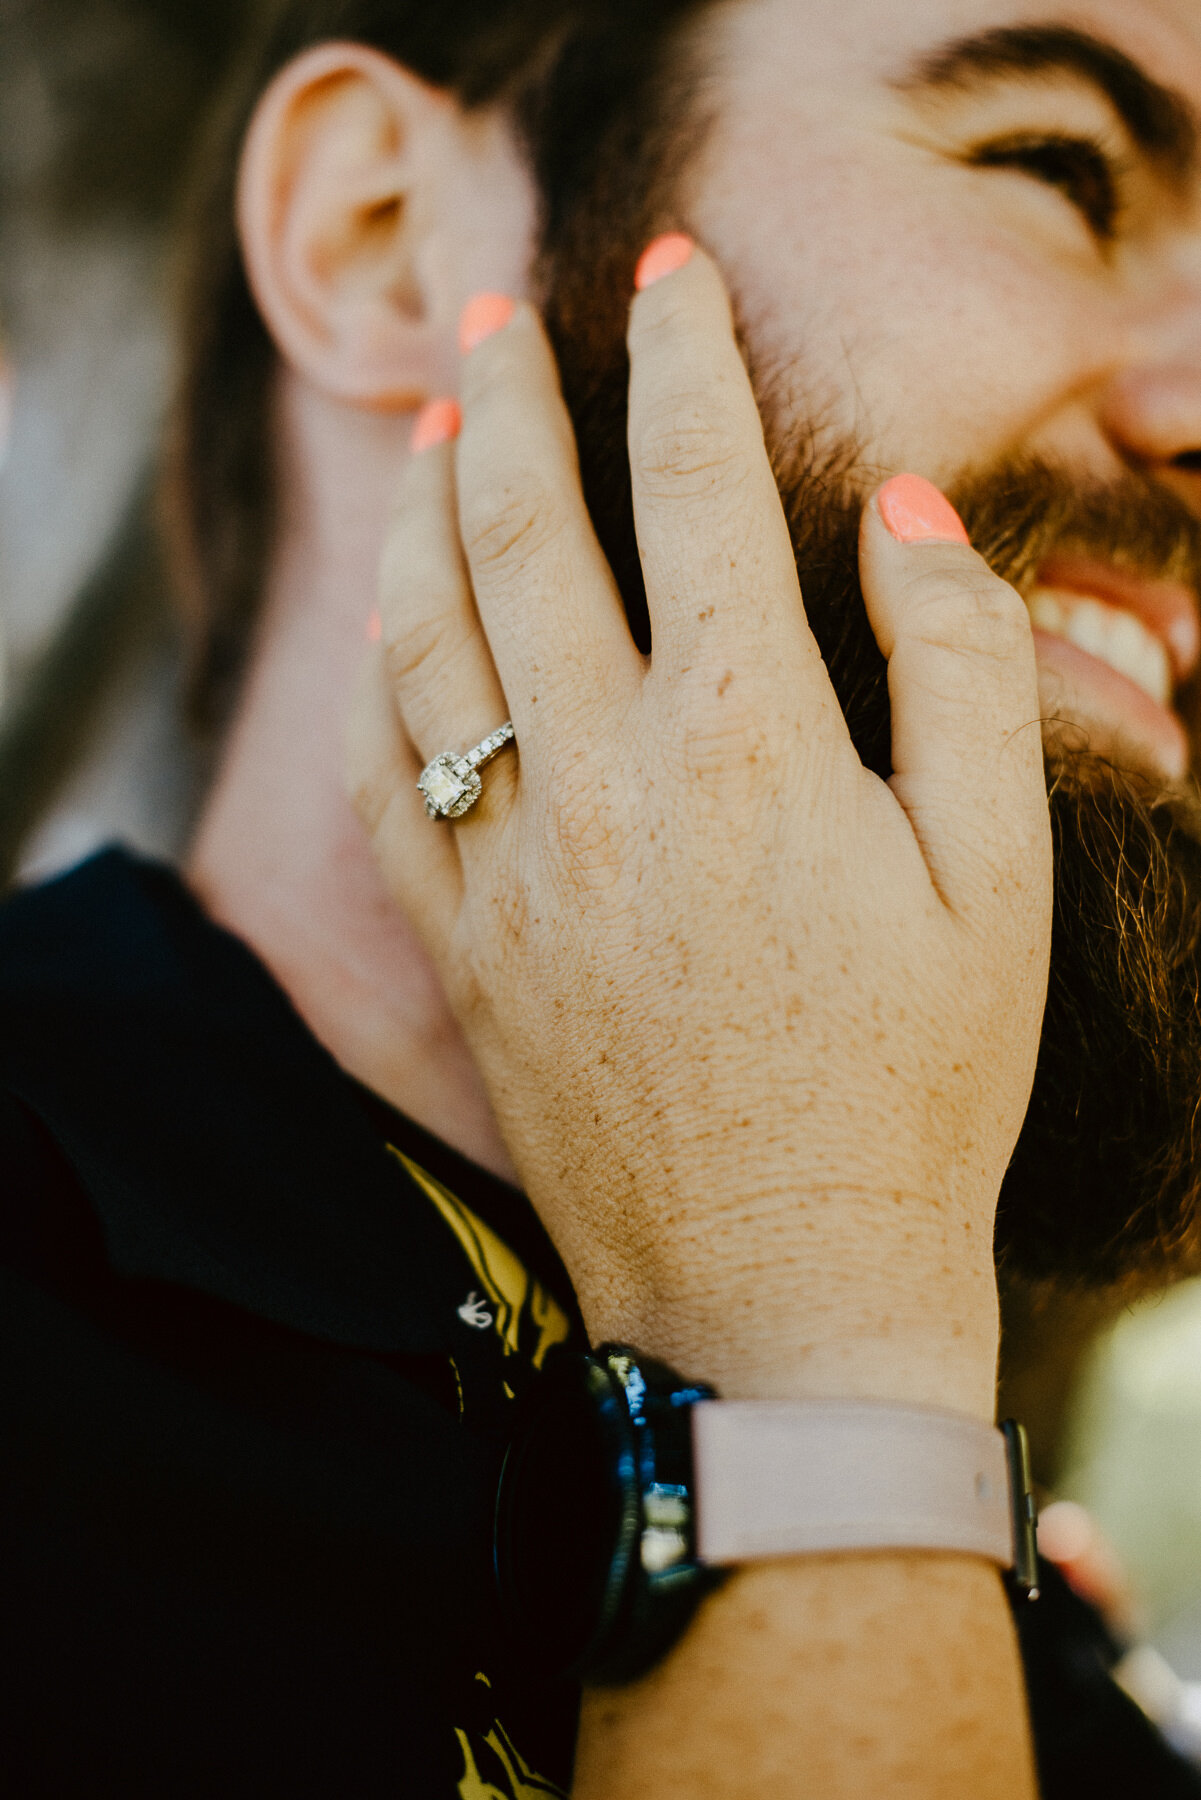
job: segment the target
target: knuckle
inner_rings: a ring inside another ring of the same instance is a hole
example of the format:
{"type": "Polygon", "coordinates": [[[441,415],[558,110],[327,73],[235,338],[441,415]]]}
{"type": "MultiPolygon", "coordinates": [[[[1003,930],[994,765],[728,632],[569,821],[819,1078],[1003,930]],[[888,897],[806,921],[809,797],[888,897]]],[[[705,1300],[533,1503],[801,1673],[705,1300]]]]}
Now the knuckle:
{"type": "Polygon", "coordinates": [[[417,677],[427,678],[436,675],[447,656],[449,633],[446,620],[431,614],[406,621],[404,632],[394,638],[389,638],[385,645],[385,663],[390,680],[396,687],[406,687],[417,677]]]}
{"type": "Polygon", "coordinates": [[[499,579],[521,572],[555,542],[561,527],[561,510],[551,485],[532,472],[497,480],[480,489],[463,508],[463,540],[473,568],[499,579]]]}
{"type": "Polygon", "coordinates": [[[772,744],[762,718],[736,704],[707,710],[704,717],[691,719],[682,726],[676,750],[677,766],[685,779],[705,791],[723,795],[736,788],[750,793],[758,786],[772,762],[772,744]]]}
{"type": "Polygon", "coordinates": [[[927,643],[951,648],[986,661],[1009,661],[1029,636],[1029,616],[1018,592],[981,566],[956,574],[947,571],[917,581],[905,601],[914,634],[927,643]]]}
{"type": "Polygon", "coordinates": [[[725,409],[709,397],[697,396],[676,396],[670,409],[648,421],[641,429],[636,446],[636,460],[642,480],[652,493],[707,499],[718,486],[727,491],[740,488],[748,476],[748,466],[740,446],[734,422],[725,409]]]}

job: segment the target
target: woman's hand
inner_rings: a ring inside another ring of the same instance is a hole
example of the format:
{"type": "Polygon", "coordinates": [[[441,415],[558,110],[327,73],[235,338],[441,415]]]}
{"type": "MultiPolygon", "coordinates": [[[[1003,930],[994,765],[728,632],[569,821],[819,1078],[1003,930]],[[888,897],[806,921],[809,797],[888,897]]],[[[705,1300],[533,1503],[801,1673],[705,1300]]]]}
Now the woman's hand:
{"type": "Polygon", "coordinates": [[[1050,951],[1051,863],[1032,643],[1024,604],[972,551],[952,511],[925,483],[903,477],[865,508],[861,550],[863,593],[889,671],[895,776],[885,785],[860,764],[805,617],[791,544],[719,274],[700,250],[632,303],[630,456],[654,647],[649,661],[638,655],[582,499],[572,434],[542,326],[525,305],[466,356],[462,436],[413,456],[385,558],[382,645],[360,697],[351,734],[351,784],[389,889],[423,935],[483,1073],[517,1170],[567,1261],[593,1336],[623,1335],[734,1396],[865,1395],[945,1404],[992,1417],[997,1324],[992,1245],[995,1204],[1032,1087],[1050,951]],[[430,822],[414,784],[428,758],[467,747],[511,717],[518,741],[485,771],[483,800],[459,823],[430,822]]]}

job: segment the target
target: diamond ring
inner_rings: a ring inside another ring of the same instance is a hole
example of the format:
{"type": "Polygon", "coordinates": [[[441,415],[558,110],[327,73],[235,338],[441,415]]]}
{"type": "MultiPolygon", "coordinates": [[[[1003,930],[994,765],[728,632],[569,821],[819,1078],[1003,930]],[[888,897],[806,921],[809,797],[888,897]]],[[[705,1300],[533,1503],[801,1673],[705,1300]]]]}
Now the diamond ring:
{"type": "Polygon", "coordinates": [[[516,739],[514,725],[508,721],[465,754],[444,753],[434,758],[423,771],[417,785],[424,798],[427,815],[432,819],[458,820],[477,803],[482,791],[482,784],[478,770],[516,739]]]}

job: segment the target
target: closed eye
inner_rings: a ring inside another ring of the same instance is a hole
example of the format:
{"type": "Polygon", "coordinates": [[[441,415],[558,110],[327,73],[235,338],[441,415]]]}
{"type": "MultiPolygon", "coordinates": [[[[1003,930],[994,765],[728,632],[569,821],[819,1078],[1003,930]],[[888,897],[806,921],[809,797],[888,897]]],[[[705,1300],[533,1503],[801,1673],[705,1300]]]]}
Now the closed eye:
{"type": "Polygon", "coordinates": [[[1081,213],[1098,239],[1105,244],[1114,241],[1122,208],[1118,172],[1111,155],[1096,141],[1085,137],[1039,134],[1018,136],[990,142],[973,151],[968,160],[976,168],[1016,168],[1062,192],[1081,213]]]}

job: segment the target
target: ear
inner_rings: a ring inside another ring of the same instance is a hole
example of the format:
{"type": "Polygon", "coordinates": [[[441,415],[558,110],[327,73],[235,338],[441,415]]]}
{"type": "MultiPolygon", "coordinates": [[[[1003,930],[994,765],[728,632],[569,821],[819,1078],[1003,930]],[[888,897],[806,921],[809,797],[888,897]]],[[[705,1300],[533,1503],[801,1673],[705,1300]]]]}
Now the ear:
{"type": "Polygon", "coordinates": [[[238,219],[247,271],[259,308],[283,358],[307,381],[335,399],[375,411],[408,410],[457,386],[456,328],[459,312],[470,295],[487,287],[520,295],[527,287],[536,212],[533,188],[506,120],[496,111],[464,112],[450,96],[425,84],[391,59],[361,44],[325,43],[292,60],[259,102],[244,148],[238,188],[238,219]]]}

